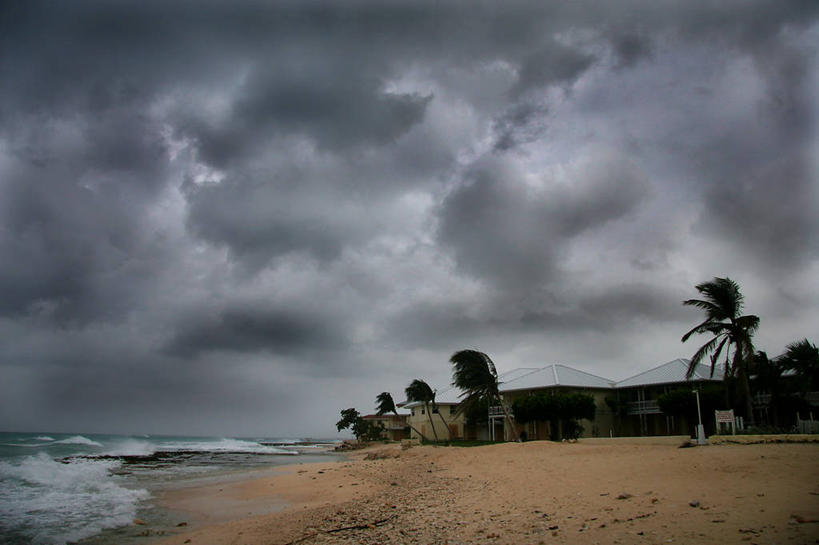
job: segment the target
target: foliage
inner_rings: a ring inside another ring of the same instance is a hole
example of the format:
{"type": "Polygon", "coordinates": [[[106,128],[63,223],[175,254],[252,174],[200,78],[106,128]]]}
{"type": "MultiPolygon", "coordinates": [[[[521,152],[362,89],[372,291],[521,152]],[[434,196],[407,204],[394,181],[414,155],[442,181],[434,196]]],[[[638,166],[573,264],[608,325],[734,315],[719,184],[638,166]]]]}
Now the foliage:
{"type": "Polygon", "coordinates": [[[376,412],[379,416],[388,413],[392,413],[397,414],[396,406],[392,397],[390,393],[385,391],[379,394],[376,399],[377,403],[376,412]]]}
{"type": "Polygon", "coordinates": [[[358,419],[361,419],[360,413],[354,408],[349,408],[340,411],[341,417],[342,417],[336,424],[338,431],[351,428],[355,424],[358,419]]]}
{"type": "Polygon", "coordinates": [[[795,371],[803,386],[803,391],[819,389],[819,348],[815,345],[810,343],[806,337],[805,339],[791,343],[787,346],[785,355],[782,359],[781,364],[785,369],[791,369],[795,371]]]}
{"type": "Polygon", "coordinates": [[[593,396],[581,393],[573,393],[553,392],[553,393],[528,396],[515,400],[513,404],[513,410],[518,421],[522,423],[537,421],[549,421],[552,432],[553,439],[574,439],[582,435],[583,428],[578,421],[582,419],[593,420],[596,414],[596,406],[593,396]]]}
{"type": "Polygon", "coordinates": [[[349,408],[341,411],[342,418],[336,423],[337,431],[350,428],[356,439],[364,441],[374,441],[382,438],[385,428],[380,424],[373,423],[363,418],[357,410],[353,408],[349,408]]]}
{"type": "Polygon", "coordinates": [[[729,278],[715,278],[711,281],[702,283],[696,286],[697,290],[705,299],[690,299],[683,302],[684,305],[697,307],[706,313],[706,319],[683,335],[682,342],[686,342],[693,334],[709,334],[714,336],[698,349],[692,357],[687,374],[688,378],[692,376],[696,368],[706,356],[710,356],[712,374],[721,355],[725,353],[725,379],[736,378],[745,402],[744,413],[749,422],[753,417],[753,413],[750,396],[749,369],[754,356],[752,338],[759,326],[760,319],[754,315],[741,315],[744,304],[744,298],[737,283],[729,278]],[[733,358],[728,357],[733,349],[733,358]]]}
{"type": "Polygon", "coordinates": [[[435,394],[431,387],[424,381],[420,379],[415,379],[406,387],[405,392],[408,401],[413,402],[420,402],[428,404],[434,401],[435,394]]]}
{"type": "Polygon", "coordinates": [[[604,399],[607,405],[614,415],[622,417],[627,415],[628,407],[628,401],[622,400],[615,396],[608,396],[604,399]]]}
{"type": "Polygon", "coordinates": [[[563,422],[563,432],[562,434],[564,439],[577,439],[583,434],[584,428],[577,419],[570,419],[563,422]]]}
{"type": "Polygon", "coordinates": [[[429,385],[424,381],[420,379],[415,379],[405,388],[405,394],[409,402],[419,402],[423,403],[436,442],[439,440],[437,432],[431,417],[430,405],[435,406],[435,393],[429,385]]]}
{"type": "MultiPolygon", "coordinates": [[[[693,419],[697,418],[697,411],[696,396],[692,387],[681,387],[658,396],[657,401],[662,412],[668,416],[685,416],[693,419]]],[[[724,409],[724,389],[718,385],[706,384],[699,387],[700,406],[704,419],[709,419],[709,415],[713,416],[713,411],[724,409]]]]}
{"type": "Polygon", "coordinates": [[[513,409],[517,420],[522,423],[534,421],[547,421],[557,419],[563,420],[574,419],[583,419],[594,420],[596,413],[596,407],[593,396],[580,393],[557,393],[534,395],[517,399],[513,404],[513,409]]]}
{"type": "Polygon", "coordinates": [[[486,424],[488,421],[488,413],[489,405],[488,401],[483,403],[473,403],[465,407],[459,406],[458,411],[464,414],[465,422],[469,425],[475,425],[486,424]]]}
{"type": "Polygon", "coordinates": [[[494,404],[500,405],[504,412],[510,430],[514,433],[515,427],[514,422],[503,402],[499,392],[498,377],[494,363],[488,355],[482,352],[474,350],[462,350],[453,354],[449,359],[453,367],[453,385],[463,391],[461,402],[458,411],[470,414],[494,404]]]}

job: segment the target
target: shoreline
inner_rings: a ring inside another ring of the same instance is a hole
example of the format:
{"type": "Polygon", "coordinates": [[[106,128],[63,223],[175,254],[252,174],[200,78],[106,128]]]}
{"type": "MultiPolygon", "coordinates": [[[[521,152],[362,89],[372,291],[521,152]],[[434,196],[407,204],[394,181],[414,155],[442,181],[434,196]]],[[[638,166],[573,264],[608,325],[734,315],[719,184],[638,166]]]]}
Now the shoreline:
{"type": "Polygon", "coordinates": [[[248,483],[261,482],[305,466],[340,463],[346,460],[346,453],[336,453],[330,447],[323,449],[310,448],[293,455],[275,456],[281,460],[286,459],[286,463],[272,463],[247,467],[235,466],[192,475],[181,475],[175,479],[131,483],[131,487],[145,489],[150,492],[150,497],[141,503],[132,524],[116,528],[110,528],[78,541],[77,545],[105,545],[113,542],[123,545],[152,542],[149,538],[155,539],[171,536],[205,526],[258,514],[276,512],[287,506],[287,502],[279,497],[241,499],[248,483]]]}
{"type": "Polygon", "coordinates": [[[814,542],[819,534],[819,444],[718,445],[683,449],[667,444],[581,442],[568,444],[540,441],[471,447],[375,445],[350,453],[347,462],[279,466],[280,474],[239,482],[229,489],[196,489],[167,500],[169,508],[189,502],[226,518],[183,529],[181,533],[151,541],[152,545],[327,543],[522,543],[559,542],[585,544],[602,543],[667,543],[814,542]],[[260,507],[246,516],[234,508],[236,503],[260,507]],[[265,505],[281,509],[265,512],[265,505]]]}

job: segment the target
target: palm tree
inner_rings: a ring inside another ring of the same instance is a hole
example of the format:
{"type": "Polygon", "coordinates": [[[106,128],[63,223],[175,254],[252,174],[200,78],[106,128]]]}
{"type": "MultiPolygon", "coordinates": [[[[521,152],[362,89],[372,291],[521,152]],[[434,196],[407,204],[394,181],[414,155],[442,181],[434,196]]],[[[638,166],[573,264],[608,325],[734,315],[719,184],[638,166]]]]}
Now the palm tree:
{"type": "MultiPolygon", "coordinates": [[[[380,416],[389,412],[398,415],[395,403],[390,393],[385,391],[378,395],[376,399],[377,403],[376,414],[380,416]]],[[[407,422],[407,426],[414,430],[425,442],[427,439],[422,433],[407,422]]]]}
{"type": "Polygon", "coordinates": [[[784,369],[777,361],[769,359],[766,352],[762,351],[757,351],[754,357],[752,371],[755,376],[754,380],[757,392],[767,391],[770,395],[770,399],[768,406],[771,412],[771,423],[775,426],[779,426],[779,416],[778,412],[780,403],[779,399],[782,388],[782,374],[784,369]]]}
{"type": "Polygon", "coordinates": [[[804,393],[811,389],[819,388],[819,347],[810,343],[807,338],[791,343],[786,347],[786,351],[781,363],[785,368],[794,370],[800,378],[800,382],[804,393]]]}
{"type": "Polygon", "coordinates": [[[712,377],[718,359],[724,350],[725,356],[724,379],[736,378],[744,398],[747,422],[752,423],[753,418],[748,371],[754,356],[752,338],[759,326],[760,318],[754,315],[741,315],[744,304],[744,298],[737,283],[729,278],[715,278],[711,281],[702,283],[696,286],[697,290],[705,299],[690,299],[683,302],[684,305],[697,307],[706,313],[706,319],[686,333],[681,339],[684,343],[694,334],[710,333],[714,337],[700,347],[692,357],[687,373],[687,379],[692,376],[696,368],[704,358],[710,354],[712,377]],[[733,350],[733,359],[728,357],[733,350]]]}
{"type": "Polygon", "coordinates": [[[413,402],[421,402],[427,414],[436,442],[439,441],[438,435],[431,418],[430,404],[434,402],[435,395],[431,387],[424,381],[420,379],[415,379],[406,387],[405,392],[408,401],[413,402]]]}
{"type": "Polygon", "coordinates": [[[453,385],[464,391],[461,395],[463,399],[458,411],[467,411],[481,403],[496,403],[501,406],[508,423],[511,434],[515,429],[514,422],[500,395],[496,369],[491,359],[487,354],[474,350],[462,350],[453,354],[450,359],[453,366],[453,385]]]}

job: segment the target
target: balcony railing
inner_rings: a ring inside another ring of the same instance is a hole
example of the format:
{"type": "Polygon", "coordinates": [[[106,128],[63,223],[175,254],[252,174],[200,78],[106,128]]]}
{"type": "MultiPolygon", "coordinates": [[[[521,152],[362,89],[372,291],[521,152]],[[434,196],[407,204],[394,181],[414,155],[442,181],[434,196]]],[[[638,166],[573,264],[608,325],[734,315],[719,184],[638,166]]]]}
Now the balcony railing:
{"type": "Polygon", "coordinates": [[[642,400],[644,401],[629,402],[627,409],[627,414],[632,415],[655,414],[660,414],[661,411],[657,400],[642,400]]]}

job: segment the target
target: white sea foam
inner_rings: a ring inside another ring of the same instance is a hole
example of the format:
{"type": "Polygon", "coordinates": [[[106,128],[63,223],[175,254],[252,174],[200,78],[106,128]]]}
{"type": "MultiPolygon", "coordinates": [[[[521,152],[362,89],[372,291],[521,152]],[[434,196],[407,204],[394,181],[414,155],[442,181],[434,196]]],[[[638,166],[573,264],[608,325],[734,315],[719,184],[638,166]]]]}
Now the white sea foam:
{"type": "Polygon", "coordinates": [[[131,490],[118,485],[109,471],[119,466],[119,462],[110,460],[77,460],[69,464],[57,462],[45,454],[41,453],[11,462],[0,462],[0,516],[4,527],[16,533],[24,535],[34,544],[61,544],[93,535],[104,529],[126,525],[134,518],[138,502],[149,497],[145,490],[131,490]]]}
{"type": "Polygon", "coordinates": [[[113,444],[110,449],[105,452],[106,455],[119,456],[147,456],[152,454],[157,450],[155,445],[152,443],[147,441],[135,439],[126,439],[118,443],[113,444]]]}
{"type": "Polygon", "coordinates": [[[207,441],[196,441],[168,442],[160,443],[156,446],[156,450],[165,451],[187,451],[210,452],[235,452],[265,454],[294,454],[286,450],[260,444],[256,442],[227,438],[223,438],[219,440],[207,441]]]}
{"type": "Polygon", "coordinates": [[[56,444],[68,444],[83,445],[100,447],[104,446],[100,443],[92,440],[80,435],[76,435],[62,440],[55,441],[56,444]]]}
{"type": "Polygon", "coordinates": [[[55,440],[51,437],[47,436],[38,436],[34,438],[34,440],[41,441],[53,441],[55,440]]]}

